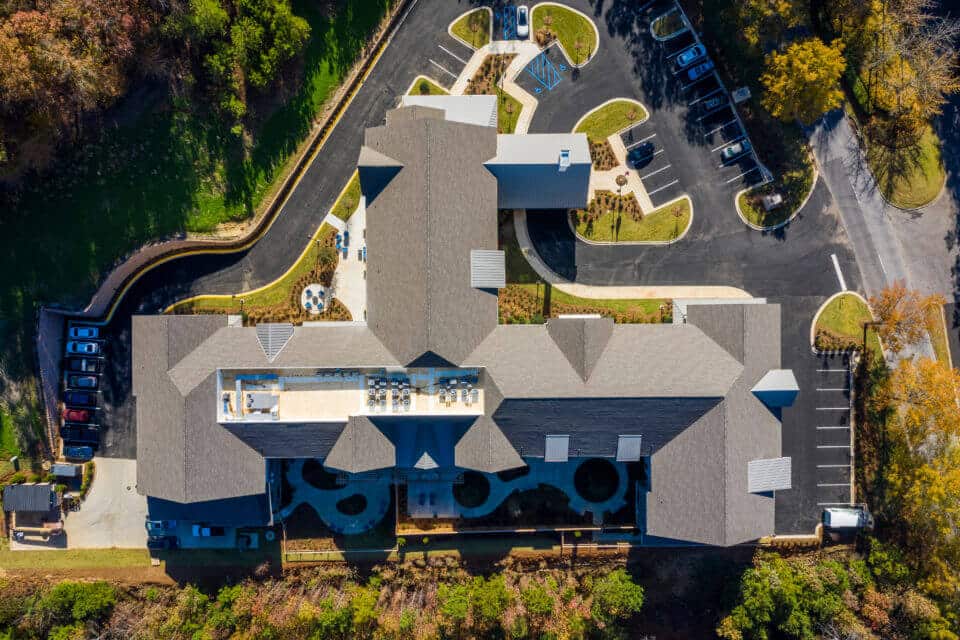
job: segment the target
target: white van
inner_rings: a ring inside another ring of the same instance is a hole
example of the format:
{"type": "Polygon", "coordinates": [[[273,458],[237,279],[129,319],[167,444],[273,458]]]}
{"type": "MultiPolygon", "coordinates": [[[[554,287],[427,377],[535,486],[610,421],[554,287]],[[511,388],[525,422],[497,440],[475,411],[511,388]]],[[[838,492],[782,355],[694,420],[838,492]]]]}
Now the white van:
{"type": "Polygon", "coordinates": [[[832,529],[865,529],[869,530],[873,528],[874,522],[873,518],[865,506],[859,507],[828,508],[823,510],[822,521],[825,528],[832,529]]]}

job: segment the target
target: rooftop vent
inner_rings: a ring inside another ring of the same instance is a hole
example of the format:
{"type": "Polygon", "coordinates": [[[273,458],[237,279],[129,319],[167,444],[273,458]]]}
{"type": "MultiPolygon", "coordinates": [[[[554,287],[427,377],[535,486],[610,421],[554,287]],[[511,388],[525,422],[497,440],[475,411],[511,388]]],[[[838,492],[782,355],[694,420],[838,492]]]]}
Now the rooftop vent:
{"type": "Polygon", "coordinates": [[[570,167],[571,163],[571,157],[569,149],[563,149],[560,151],[559,162],[559,171],[564,172],[570,167]]]}
{"type": "Polygon", "coordinates": [[[471,287],[482,289],[499,289],[505,287],[505,255],[503,251],[497,250],[471,250],[470,254],[471,274],[471,287]]]}
{"type": "Polygon", "coordinates": [[[292,324],[286,323],[264,323],[256,325],[256,333],[260,346],[269,362],[273,362],[278,356],[293,334],[294,328],[292,324]]]}
{"type": "Polygon", "coordinates": [[[545,442],[545,449],[544,462],[567,462],[569,455],[569,436],[565,435],[547,435],[545,442]]]}

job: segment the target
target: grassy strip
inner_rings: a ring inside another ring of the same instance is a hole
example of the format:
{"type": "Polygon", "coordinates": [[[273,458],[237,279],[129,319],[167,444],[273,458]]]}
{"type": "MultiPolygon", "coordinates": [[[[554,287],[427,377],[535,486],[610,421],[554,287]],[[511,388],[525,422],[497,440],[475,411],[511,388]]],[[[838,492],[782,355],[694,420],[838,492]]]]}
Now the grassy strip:
{"type": "MultiPolygon", "coordinates": [[[[862,343],[863,337],[863,322],[873,321],[873,316],[869,308],[864,301],[854,294],[843,294],[834,298],[820,313],[815,320],[815,334],[818,348],[822,349],[835,348],[842,348],[846,345],[859,347],[862,343]],[[845,343],[839,344],[828,343],[828,339],[845,343]]],[[[867,336],[868,346],[877,358],[882,359],[882,351],[879,339],[871,328],[867,336]]]]}
{"type": "Polygon", "coordinates": [[[515,130],[522,108],[522,104],[516,99],[501,89],[497,88],[498,104],[498,132],[505,134],[512,134],[515,130]]]}
{"type": "Polygon", "coordinates": [[[239,293],[232,296],[222,295],[214,295],[200,296],[177,303],[171,309],[171,313],[221,313],[234,314],[260,307],[272,307],[286,302],[291,294],[291,288],[299,279],[313,270],[319,262],[321,253],[329,243],[329,237],[336,234],[336,228],[324,223],[314,235],[305,251],[289,271],[277,280],[262,288],[246,293],[239,293]]]}
{"type": "Polygon", "coordinates": [[[150,555],[146,549],[83,549],[28,551],[11,551],[6,540],[0,550],[0,567],[10,570],[63,569],[83,569],[129,567],[150,567],[150,555]]]}
{"type": "Polygon", "coordinates": [[[896,206],[906,209],[914,209],[929,204],[939,195],[946,178],[941,158],[940,141],[933,129],[927,126],[916,145],[898,149],[892,149],[873,142],[866,135],[866,156],[871,170],[884,197],[896,206]]]}
{"type": "Polygon", "coordinates": [[[678,11],[674,11],[660,16],[653,21],[653,30],[656,36],[663,38],[673,34],[685,28],[685,26],[678,11]]]}
{"type": "Polygon", "coordinates": [[[628,215],[615,211],[607,211],[594,221],[589,220],[585,214],[580,214],[576,220],[576,230],[578,234],[589,240],[601,242],[631,241],[654,242],[662,242],[674,240],[684,233],[691,223],[692,213],[689,199],[685,198],[674,203],[665,205],[645,215],[638,221],[628,215]]]}
{"type": "Polygon", "coordinates": [[[950,352],[947,340],[946,329],[944,320],[942,307],[938,305],[928,307],[925,311],[925,315],[926,327],[929,334],[934,352],[937,360],[943,364],[950,366],[951,362],[950,352]]]}
{"type": "Polygon", "coordinates": [[[409,95],[448,95],[448,91],[425,76],[418,76],[415,80],[408,94],[409,95]]]}
{"type": "Polygon", "coordinates": [[[491,21],[490,16],[490,12],[485,8],[480,8],[466,13],[451,26],[451,30],[453,34],[476,49],[483,47],[490,42],[491,21]]]}
{"type": "Polygon", "coordinates": [[[587,134],[591,141],[600,141],[605,140],[611,135],[647,118],[648,114],[641,104],[631,100],[620,99],[601,106],[588,114],[578,125],[575,132],[587,134]]]}
{"type": "Polygon", "coordinates": [[[332,214],[343,221],[347,221],[358,208],[361,196],[361,190],[359,180],[359,176],[356,171],[349,181],[346,187],[337,200],[331,210],[332,214]]]}
{"type": "Polygon", "coordinates": [[[595,31],[589,20],[578,13],[564,7],[553,5],[540,5],[535,8],[531,17],[532,25],[535,34],[543,29],[549,29],[555,36],[569,57],[575,64],[579,64],[589,59],[596,51],[598,45],[595,31]]]}
{"type": "Polygon", "coordinates": [[[543,323],[547,319],[564,314],[598,314],[614,318],[616,323],[636,323],[663,322],[669,320],[669,309],[660,310],[667,305],[668,301],[661,299],[602,299],[582,298],[565,293],[548,283],[510,284],[498,294],[500,323],[515,324],[543,323]]]}
{"type": "Polygon", "coordinates": [[[801,168],[784,172],[775,177],[773,182],[739,193],[737,203],[743,216],[751,223],[760,227],[771,227],[785,222],[800,208],[813,185],[814,170],[808,157],[801,168]],[[779,207],[767,212],[762,203],[762,197],[772,193],[779,193],[783,198],[783,202],[779,207]]]}

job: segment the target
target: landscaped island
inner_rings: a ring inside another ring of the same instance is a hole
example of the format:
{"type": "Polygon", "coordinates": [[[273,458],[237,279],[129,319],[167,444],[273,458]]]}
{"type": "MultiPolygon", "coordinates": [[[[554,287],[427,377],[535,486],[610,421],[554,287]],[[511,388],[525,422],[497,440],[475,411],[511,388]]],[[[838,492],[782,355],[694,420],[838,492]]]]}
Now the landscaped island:
{"type": "Polygon", "coordinates": [[[573,64],[578,65],[584,63],[594,55],[598,45],[596,31],[591,21],[581,13],[562,6],[550,3],[542,3],[535,7],[532,14],[532,23],[534,36],[538,44],[546,46],[554,41],[558,40],[566,55],[573,64]]]}
{"type": "Polygon", "coordinates": [[[494,54],[486,57],[474,77],[469,80],[465,91],[466,95],[496,95],[498,99],[498,133],[510,134],[514,132],[522,109],[522,104],[500,87],[500,80],[516,54],[494,54]]]}
{"type": "Polygon", "coordinates": [[[447,95],[449,92],[430,78],[421,75],[416,78],[410,88],[408,95],[447,95]]]}
{"type": "Polygon", "coordinates": [[[491,20],[491,11],[486,8],[479,8],[466,13],[453,23],[450,28],[454,36],[476,49],[482,47],[490,42],[491,20]]]}
{"type": "MultiPolygon", "coordinates": [[[[818,350],[848,350],[861,348],[863,343],[864,323],[873,321],[873,316],[866,302],[858,295],[851,293],[843,293],[836,296],[820,311],[815,319],[814,335],[815,345],[818,350]]],[[[867,334],[868,346],[875,355],[882,358],[882,351],[878,337],[872,329],[868,329],[867,334]]]]}
{"type": "Polygon", "coordinates": [[[689,197],[684,196],[649,213],[643,214],[634,194],[628,193],[622,196],[609,192],[598,192],[586,209],[571,211],[571,220],[575,227],[576,233],[587,240],[598,242],[669,242],[682,236],[690,225],[692,218],[692,209],[689,197]]]}

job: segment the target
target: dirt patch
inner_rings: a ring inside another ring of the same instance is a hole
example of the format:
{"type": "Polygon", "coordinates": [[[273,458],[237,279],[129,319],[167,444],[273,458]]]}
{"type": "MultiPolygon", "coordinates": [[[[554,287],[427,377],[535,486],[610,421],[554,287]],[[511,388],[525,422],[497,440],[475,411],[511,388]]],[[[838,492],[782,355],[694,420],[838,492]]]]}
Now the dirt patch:
{"type": "Polygon", "coordinates": [[[590,153],[594,169],[600,171],[605,171],[614,169],[619,164],[614,154],[613,148],[607,140],[596,141],[590,140],[590,153]]]}
{"type": "Polygon", "coordinates": [[[486,57],[477,71],[469,81],[465,90],[466,95],[497,95],[497,85],[516,54],[494,54],[486,57]]]}
{"type": "Polygon", "coordinates": [[[609,191],[597,191],[593,200],[591,200],[586,209],[573,210],[577,219],[583,221],[596,221],[604,214],[611,211],[618,211],[638,222],[643,219],[643,212],[635,195],[631,192],[624,195],[618,195],[609,191]]]}

